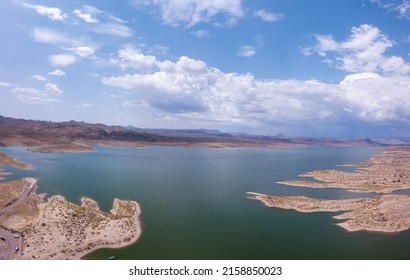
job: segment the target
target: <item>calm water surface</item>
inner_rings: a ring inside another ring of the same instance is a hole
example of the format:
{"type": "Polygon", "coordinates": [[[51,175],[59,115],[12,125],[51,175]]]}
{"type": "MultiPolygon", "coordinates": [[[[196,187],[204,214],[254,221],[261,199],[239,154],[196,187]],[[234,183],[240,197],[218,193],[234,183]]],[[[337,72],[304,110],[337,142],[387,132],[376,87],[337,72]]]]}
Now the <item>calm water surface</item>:
{"type": "Polygon", "coordinates": [[[98,152],[73,154],[65,153],[41,154],[27,152],[25,147],[0,148],[0,152],[4,152],[19,160],[33,164],[37,168],[33,171],[20,170],[10,167],[4,168],[14,173],[9,179],[31,176],[39,178],[39,192],[46,192],[50,195],[60,194],[77,204],[81,196],[87,196],[96,200],[104,210],[110,210],[113,198],[138,200],[143,209],[144,232],[140,240],[134,245],[121,249],[103,249],[88,255],[89,259],[106,259],[113,254],[118,259],[410,259],[410,252],[407,248],[410,241],[410,233],[386,234],[363,232],[350,233],[336,225],[331,213],[304,214],[293,211],[266,208],[260,202],[246,198],[246,192],[251,191],[279,195],[303,195],[325,198],[341,198],[358,197],[363,195],[333,189],[321,190],[298,188],[276,184],[276,181],[297,179],[297,175],[312,170],[333,168],[346,169],[336,165],[347,163],[357,163],[369,159],[372,154],[379,152],[378,148],[355,148],[315,147],[283,149],[199,149],[172,147],[125,148],[110,148],[97,146],[98,152]]]}

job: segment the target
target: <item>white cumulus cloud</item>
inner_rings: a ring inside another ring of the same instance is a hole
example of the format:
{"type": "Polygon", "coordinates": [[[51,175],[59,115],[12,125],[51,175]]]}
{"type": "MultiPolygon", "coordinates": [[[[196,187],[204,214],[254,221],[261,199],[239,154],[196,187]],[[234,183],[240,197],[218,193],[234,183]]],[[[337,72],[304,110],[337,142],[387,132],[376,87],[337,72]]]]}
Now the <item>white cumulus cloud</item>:
{"type": "Polygon", "coordinates": [[[344,91],[347,100],[346,105],[356,116],[362,120],[370,122],[390,122],[388,121],[410,122],[410,111],[407,109],[410,105],[409,93],[410,77],[406,76],[383,76],[373,73],[361,73],[357,74],[348,75],[344,80],[340,82],[340,86],[344,91]]]}
{"type": "Polygon", "coordinates": [[[94,55],[95,52],[94,52],[93,48],[86,46],[79,46],[81,47],[77,47],[63,48],[64,50],[73,52],[75,54],[81,57],[86,57],[94,55]]]}
{"type": "Polygon", "coordinates": [[[47,83],[44,87],[44,89],[53,94],[58,95],[60,95],[64,92],[60,89],[59,89],[57,85],[51,83],[47,83]]]}
{"type": "Polygon", "coordinates": [[[48,74],[52,76],[65,76],[66,74],[65,72],[59,69],[57,69],[55,70],[48,73],[48,74]]]}
{"type": "Polygon", "coordinates": [[[330,35],[316,35],[317,45],[304,49],[304,55],[311,55],[315,53],[325,58],[325,62],[338,68],[350,72],[380,72],[401,74],[410,73],[410,64],[406,62],[403,58],[396,56],[390,56],[386,55],[387,50],[393,46],[395,42],[391,40],[376,27],[368,24],[364,24],[351,29],[351,35],[344,41],[338,42],[330,35]]]}
{"type": "Polygon", "coordinates": [[[156,58],[154,56],[142,54],[140,51],[132,47],[128,47],[119,50],[116,58],[110,58],[110,62],[124,69],[127,68],[133,68],[137,70],[144,71],[150,71],[153,66],[154,66],[156,62],[156,58]]]}
{"type": "Polygon", "coordinates": [[[176,62],[165,60],[156,62],[149,72],[107,77],[101,79],[103,84],[127,90],[135,94],[139,102],[126,102],[121,106],[130,107],[142,105],[159,110],[164,119],[194,123],[222,124],[254,127],[270,125],[304,124],[308,121],[312,123],[318,122],[331,124],[340,124],[346,122],[363,122],[370,124],[388,123],[395,121],[399,122],[410,123],[410,111],[406,109],[410,107],[410,101],[408,97],[410,78],[402,75],[397,76],[385,75],[369,72],[362,72],[346,76],[344,80],[339,83],[325,83],[315,80],[292,80],[258,79],[250,74],[243,75],[232,73],[225,73],[216,68],[209,67],[205,62],[186,57],[180,57],[176,62]]]}
{"type": "Polygon", "coordinates": [[[72,55],[66,54],[59,54],[55,55],[50,55],[48,58],[49,61],[52,66],[59,66],[64,67],[72,64],[76,62],[76,57],[72,55]]]}

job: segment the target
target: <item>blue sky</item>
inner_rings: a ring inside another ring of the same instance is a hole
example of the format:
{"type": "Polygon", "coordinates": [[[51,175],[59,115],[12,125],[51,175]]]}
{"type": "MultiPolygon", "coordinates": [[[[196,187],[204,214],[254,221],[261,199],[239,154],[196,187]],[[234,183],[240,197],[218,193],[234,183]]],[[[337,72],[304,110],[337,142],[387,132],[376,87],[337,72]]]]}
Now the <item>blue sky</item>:
{"type": "Polygon", "coordinates": [[[282,133],[293,136],[299,135],[325,137],[387,137],[410,136],[410,0],[298,0],[202,0],[56,1],[37,0],[29,1],[0,1],[0,114],[13,117],[58,121],[73,120],[114,125],[132,125],[144,128],[206,128],[232,132],[243,132],[272,135],[282,133]]]}

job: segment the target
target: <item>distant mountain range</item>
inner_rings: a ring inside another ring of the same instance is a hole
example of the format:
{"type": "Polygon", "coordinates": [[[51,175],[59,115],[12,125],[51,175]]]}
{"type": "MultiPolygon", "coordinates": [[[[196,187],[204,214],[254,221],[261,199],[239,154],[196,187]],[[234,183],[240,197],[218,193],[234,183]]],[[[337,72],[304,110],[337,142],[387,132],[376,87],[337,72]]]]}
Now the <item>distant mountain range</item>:
{"type": "Polygon", "coordinates": [[[144,129],[133,127],[109,126],[102,124],[92,124],[76,121],[56,122],[18,119],[0,116],[0,146],[10,146],[15,145],[19,146],[40,147],[32,150],[41,152],[64,151],[82,151],[90,150],[91,145],[96,144],[112,146],[147,146],[151,145],[174,146],[203,147],[212,147],[216,148],[223,147],[281,147],[315,145],[338,146],[385,146],[390,143],[383,143],[366,138],[350,139],[317,138],[301,137],[287,137],[283,135],[269,136],[234,133],[225,133],[217,130],[195,129],[144,129]]]}

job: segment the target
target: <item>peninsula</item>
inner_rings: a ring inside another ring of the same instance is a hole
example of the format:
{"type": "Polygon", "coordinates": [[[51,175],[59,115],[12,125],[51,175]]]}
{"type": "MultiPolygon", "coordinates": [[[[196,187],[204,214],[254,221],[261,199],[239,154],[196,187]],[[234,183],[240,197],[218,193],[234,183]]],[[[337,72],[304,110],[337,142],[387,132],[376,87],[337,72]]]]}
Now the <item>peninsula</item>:
{"type": "Polygon", "coordinates": [[[390,193],[399,190],[410,189],[410,147],[402,146],[404,147],[392,147],[387,149],[380,154],[372,156],[370,160],[366,162],[358,164],[345,164],[344,166],[358,167],[354,172],[348,172],[337,170],[318,170],[299,175],[299,177],[307,177],[315,179],[320,182],[300,181],[285,181],[277,183],[298,187],[321,188],[339,188],[354,192],[367,193],[373,192],[378,193],[390,193]]]}
{"type": "MultiPolygon", "coordinates": [[[[16,160],[6,155],[7,154],[0,153],[0,165],[7,165],[12,166],[18,168],[29,170],[32,170],[33,168],[34,167],[29,164],[23,163],[16,160]]],[[[4,176],[9,175],[11,174],[8,172],[4,172],[3,169],[0,168],[0,181],[2,181],[5,179],[4,176]]]]}
{"type": "Polygon", "coordinates": [[[294,210],[305,213],[322,212],[345,212],[333,218],[346,221],[337,224],[349,231],[363,230],[385,232],[397,232],[406,230],[410,228],[410,195],[385,195],[393,191],[410,189],[410,147],[391,147],[380,154],[374,156],[368,161],[354,166],[359,168],[353,172],[346,172],[335,170],[319,170],[300,175],[303,177],[312,177],[321,182],[293,181],[280,182],[278,183],[299,187],[322,188],[341,188],[350,191],[366,193],[373,192],[383,194],[375,197],[348,199],[320,199],[301,196],[278,196],[248,192],[249,197],[259,200],[269,207],[294,210]]]}
{"type": "MultiPolygon", "coordinates": [[[[127,246],[137,241],[143,231],[140,218],[141,212],[139,204],[133,201],[114,199],[112,210],[108,213],[101,211],[95,201],[85,197],[81,198],[81,205],[76,205],[67,201],[62,196],[56,195],[46,199],[45,194],[36,194],[37,179],[31,178],[25,178],[20,180],[0,182],[0,232],[2,236],[8,236],[0,245],[4,247],[0,253],[2,259],[79,259],[98,248],[115,248],[127,246]]],[[[0,164],[13,164],[17,162],[4,155],[0,159],[0,164]]]]}
{"type": "Polygon", "coordinates": [[[29,164],[20,162],[14,159],[3,153],[0,153],[0,165],[7,165],[22,169],[28,170],[32,170],[33,168],[33,166],[29,164]]]}

